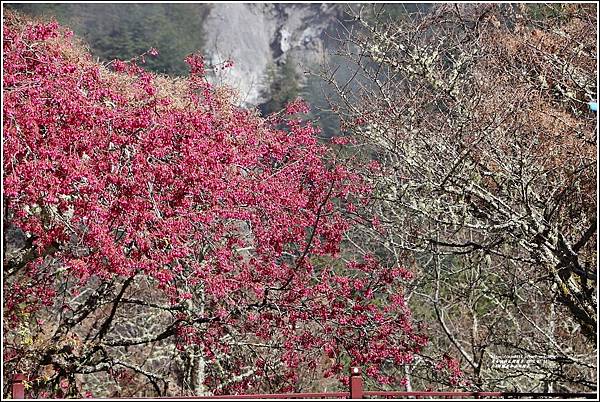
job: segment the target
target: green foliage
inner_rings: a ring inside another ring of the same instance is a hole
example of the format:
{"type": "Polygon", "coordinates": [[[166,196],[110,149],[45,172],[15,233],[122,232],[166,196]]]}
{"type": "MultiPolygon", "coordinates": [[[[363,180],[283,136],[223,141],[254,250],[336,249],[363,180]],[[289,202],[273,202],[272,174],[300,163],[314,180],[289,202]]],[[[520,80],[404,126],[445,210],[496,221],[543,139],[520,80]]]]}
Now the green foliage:
{"type": "Polygon", "coordinates": [[[559,20],[566,20],[568,16],[567,4],[559,4],[537,3],[533,3],[531,4],[526,4],[524,10],[529,17],[536,21],[543,21],[556,19],[559,20]]]}
{"type": "Polygon", "coordinates": [[[184,60],[187,55],[203,47],[203,36],[202,25],[211,5],[204,4],[70,4],[38,4],[11,4],[6,6],[30,15],[43,18],[54,18],[60,23],[70,28],[87,42],[93,55],[103,61],[118,59],[128,60],[142,54],[153,47],[159,50],[159,56],[146,58],[145,68],[152,71],[175,76],[187,74],[188,68],[184,60]]]}
{"type": "Polygon", "coordinates": [[[268,67],[267,74],[267,82],[270,82],[268,92],[269,100],[260,106],[261,112],[266,115],[276,112],[284,108],[287,103],[299,96],[300,90],[300,77],[296,69],[292,58],[288,56],[283,65],[279,66],[272,65],[268,67]]]}
{"type": "Polygon", "coordinates": [[[327,99],[335,95],[329,86],[324,83],[320,77],[311,75],[304,81],[296,69],[295,63],[292,57],[288,55],[284,64],[280,66],[271,65],[267,71],[267,82],[269,82],[269,88],[267,92],[269,100],[260,106],[261,112],[266,115],[282,110],[288,102],[293,101],[295,98],[300,97],[309,103],[311,110],[307,118],[316,122],[321,129],[321,133],[323,137],[331,137],[340,133],[340,125],[339,118],[333,112],[327,99]]]}
{"type": "Polygon", "coordinates": [[[329,138],[340,134],[341,130],[339,117],[333,112],[327,99],[335,96],[329,86],[323,82],[322,78],[312,75],[310,75],[302,87],[299,95],[311,105],[311,112],[309,116],[312,120],[316,121],[321,129],[322,136],[329,138]]]}

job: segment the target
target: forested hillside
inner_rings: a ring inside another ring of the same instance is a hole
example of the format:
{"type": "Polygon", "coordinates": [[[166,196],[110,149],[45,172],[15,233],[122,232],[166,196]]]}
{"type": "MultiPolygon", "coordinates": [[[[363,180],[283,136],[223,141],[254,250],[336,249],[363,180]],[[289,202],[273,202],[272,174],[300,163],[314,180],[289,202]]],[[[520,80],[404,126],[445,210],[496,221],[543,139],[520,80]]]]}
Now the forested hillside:
{"type": "Polygon", "coordinates": [[[31,3],[6,4],[7,9],[14,9],[26,14],[40,18],[55,18],[60,23],[68,27],[88,45],[93,56],[97,57],[103,62],[108,62],[114,59],[128,60],[146,52],[150,48],[161,49],[158,57],[148,58],[144,67],[157,73],[184,76],[188,70],[184,60],[187,55],[203,48],[203,22],[210,8],[210,4],[170,4],[166,3],[152,4],[131,4],[31,3]]]}

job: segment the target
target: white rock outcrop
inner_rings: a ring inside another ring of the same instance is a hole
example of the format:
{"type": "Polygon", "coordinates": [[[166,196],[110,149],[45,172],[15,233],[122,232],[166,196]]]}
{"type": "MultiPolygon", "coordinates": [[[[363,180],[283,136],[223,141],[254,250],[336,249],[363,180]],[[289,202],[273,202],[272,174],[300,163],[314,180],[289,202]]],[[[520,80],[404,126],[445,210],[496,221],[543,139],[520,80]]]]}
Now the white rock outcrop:
{"type": "Polygon", "coordinates": [[[311,66],[318,65],[323,54],[325,32],[334,27],[341,12],[339,5],[317,4],[276,4],[214,3],[205,22],[205,43],[204,52],[209,63],[215,65],[231,59],[234,63],[234,68],[216,71],[208,77],[212,82],[227,85],[237,89],[239,93],[239,103],[244,106],[255,106],[265,101],[265,91],[268,87],[267,70],[269,66],[285,62],[288,56],[297,64],[297,71],[302,72],[311,66]]]}

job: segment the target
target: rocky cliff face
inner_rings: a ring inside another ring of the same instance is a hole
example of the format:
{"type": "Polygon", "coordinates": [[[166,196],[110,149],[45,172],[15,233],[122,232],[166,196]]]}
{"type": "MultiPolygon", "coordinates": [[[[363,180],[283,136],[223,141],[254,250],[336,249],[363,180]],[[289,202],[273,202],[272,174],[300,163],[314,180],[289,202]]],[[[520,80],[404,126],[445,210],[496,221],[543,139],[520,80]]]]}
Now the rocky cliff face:
{"type": "Polygon", "coordinates": [[[268,87],[267,72],[270,67],[293,60],[297,71],[302,72],[319,63],[324,54],[324,45],[327,31],[335,28],[344,8],[338,4],[226,4],[214,3],[204,25],[205,39],[204,52],[209,63],[216,64],[228,59],[234,60],[234,68],[214,73],[210,78],[214,82],[231,86],[239,90],[239,103],[244,106],[255,106],[265,101],[268,87]]]}

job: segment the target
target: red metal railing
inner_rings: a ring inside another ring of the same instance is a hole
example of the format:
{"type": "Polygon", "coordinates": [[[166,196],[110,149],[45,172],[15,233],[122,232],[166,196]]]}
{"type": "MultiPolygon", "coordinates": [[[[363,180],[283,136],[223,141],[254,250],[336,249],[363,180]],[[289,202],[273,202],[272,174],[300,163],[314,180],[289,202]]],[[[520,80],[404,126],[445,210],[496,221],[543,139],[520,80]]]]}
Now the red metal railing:
{"type": "MultiPolygon", "coordinates": [[[[208,396],[194,396],[150,398],[135,398],[139,399],[324,399],[328,398],[345,399],[385,398],[424,398],[428,399],[435,398],[492,398],[496,399],[505,398],[523,399],[540,398],[558,398],[563,399],[574,398],[597,399],[597,393],[528,393],[506,392],[452,392],[428,391],[424,392],[392,391],[364,391],[360,367],[352,367],[350,371],[349,392],[298,393],[264,394],[228,395],[208,396]]],[[[12,399],[26,399],[24,382],[25,374],[14,374],[12,385],[12,399]]]]}
{"type": "Polygon", "coordinates": [[[25,375],[21,373],[18,373],[13,375],[12,393],[12,398],[15,399],[25,399],[25,390],[23,382],[25,379],[25,375]]]}
{"type": "MultiPolygon", "coordinates": [[[[217,399],[262,399],[325,399],[329,398],[342,399],[348,399],[351,393],[347,392],[325,392],[323,393],[296,393],[262,394],[252,394],[230,395],[202,396],[167,397],[162,397],[157,399],[217,399]]],[[[156,399],[158,398],[136,398],[139,399],[156,399]]]]}

